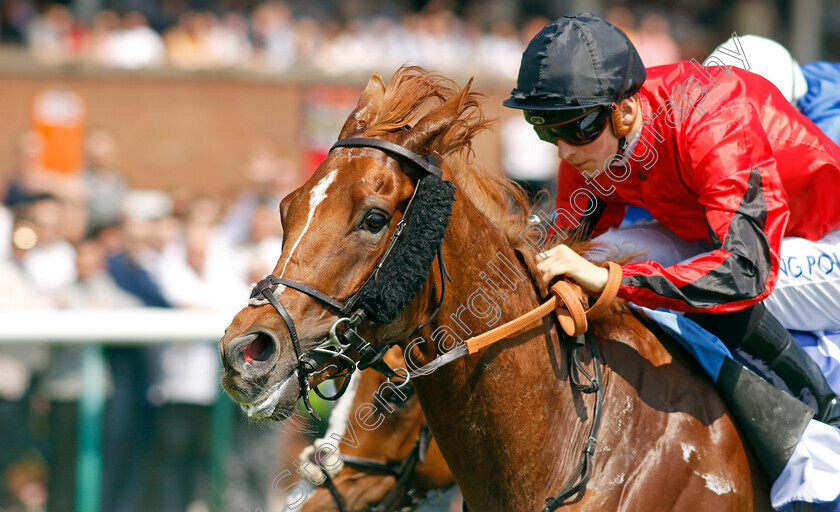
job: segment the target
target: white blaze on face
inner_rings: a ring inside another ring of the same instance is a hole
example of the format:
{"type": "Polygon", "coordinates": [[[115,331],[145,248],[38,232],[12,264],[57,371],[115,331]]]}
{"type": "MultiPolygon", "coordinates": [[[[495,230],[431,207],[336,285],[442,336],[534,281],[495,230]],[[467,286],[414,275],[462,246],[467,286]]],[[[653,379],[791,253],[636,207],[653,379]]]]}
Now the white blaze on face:
{"type": "MultiPolygon", "coordinates": [[[[304,235],[308,230],[317,208],[327,197],[327,190],[337,175],[338,170],[336,169],[329,173],[324,177],[311,189],[310,193],[308,219],[303,229],[291,249],[281,272],[278,277],[282,278],[285,272],[287,266],[304,235]]],[[[278,295],[283,290],[278,287],[278,295]]]]}

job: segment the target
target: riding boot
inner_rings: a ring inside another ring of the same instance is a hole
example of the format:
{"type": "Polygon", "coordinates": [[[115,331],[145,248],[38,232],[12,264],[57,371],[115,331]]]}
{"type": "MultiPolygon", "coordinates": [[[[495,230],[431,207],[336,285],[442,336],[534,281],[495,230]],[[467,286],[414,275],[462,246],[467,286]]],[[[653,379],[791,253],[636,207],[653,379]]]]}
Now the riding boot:
{"type": "Polygon", "coordinates": [[[760,303],[746,310],[728,314],[688,315],[702,326],[720,338],[732,352],[736,359],[766,380],[795,397],[816,411],[815,419],[840,428],[840,402],[817,364],[768,310],[760,303]]]}

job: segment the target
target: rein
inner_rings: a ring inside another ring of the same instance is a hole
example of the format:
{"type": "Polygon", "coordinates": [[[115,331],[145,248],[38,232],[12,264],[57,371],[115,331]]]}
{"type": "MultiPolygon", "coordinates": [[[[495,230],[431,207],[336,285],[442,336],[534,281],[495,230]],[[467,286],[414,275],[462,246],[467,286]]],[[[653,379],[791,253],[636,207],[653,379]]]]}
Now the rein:
{"type": "Polygon", "coordinates": [[[484,333],[468,339],[464,343],[437,357],[427,364],[409,372],[411,377],[426,375],[459,358],[477,353],[478,351],[512,335],[554,311],[562,329],[569,337],[578,338],[588,329],[588,319],[596,319],[604,316],[617,294],[621,281],[622,272],[620,266],[613,262],[606,262],[601,266],[608,268],[609,272],[606,286],[594,304],[587,310],[582,309],[583,296],[580,288],[561,280],[550,287],[551,297],[545,303],[515,319],[484,333]]]}
{"type": "MultiPolygon", "coordinates": [[[[379,503],[369,508],[367,512],[388,512],[404,496],[408,498],[409,503],[399,510],[407,512],[414,509],[424,499],[419,497],[412,481],[417,465],[425,461],[425,457],[429,447],[432,436],[428,424],[424,422],[419,433],[417,442],[411,452],[399,463],[382,462],[365,458],[346,455],[341,456],[344,464],[365,470],[369,472],[393,476],[396,480],[396,484],[379,503]],[[399,492],[405,488],[405,493],[399,492]]],[[[330,475],[325,471],[325,483],[335,502],[339,512],[348,512],[347,504],[330,475]]]]}

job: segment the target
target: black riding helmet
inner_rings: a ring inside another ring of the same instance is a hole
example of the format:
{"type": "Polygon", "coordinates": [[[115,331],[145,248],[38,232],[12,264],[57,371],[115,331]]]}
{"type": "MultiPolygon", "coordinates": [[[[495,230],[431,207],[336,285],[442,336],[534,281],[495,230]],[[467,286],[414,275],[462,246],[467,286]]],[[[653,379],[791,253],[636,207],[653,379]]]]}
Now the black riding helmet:
{"type": "Polygon", "coordinates": [[[517,109],[547,111],[580,110],[587,107],[608,106],[631,96],[640,89],[646,77],[646,70],[634,46],[621,30],[591,13],[583,13],[563,17],[546,25],[530,42],[522,57],[516,88],[512,90],[512,96],[503,102],[505,106],[517,109]]]}

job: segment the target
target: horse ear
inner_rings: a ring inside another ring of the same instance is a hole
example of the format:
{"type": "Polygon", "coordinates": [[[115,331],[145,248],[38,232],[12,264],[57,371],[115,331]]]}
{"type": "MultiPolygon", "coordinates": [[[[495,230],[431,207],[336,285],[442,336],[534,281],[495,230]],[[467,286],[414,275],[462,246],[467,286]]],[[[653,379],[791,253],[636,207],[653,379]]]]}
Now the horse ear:
{"type": "Polygon", "coordinates": [[[374,120],[379,111],[385,95],[385,85],[382,79],[378,74],[374,73],[362,93],[356,107],[344,124],[339,135],[339,140],[361,134],[374,120]]]}
{"type": "Polygon", "coordinates": [[[407,134],[402,143],[404,147],[421,155],[429,155],[437,138],[447,131],[462,113],[473,79],[471,78],[463,90],[440,105],[421,119],[407,134]]]}

